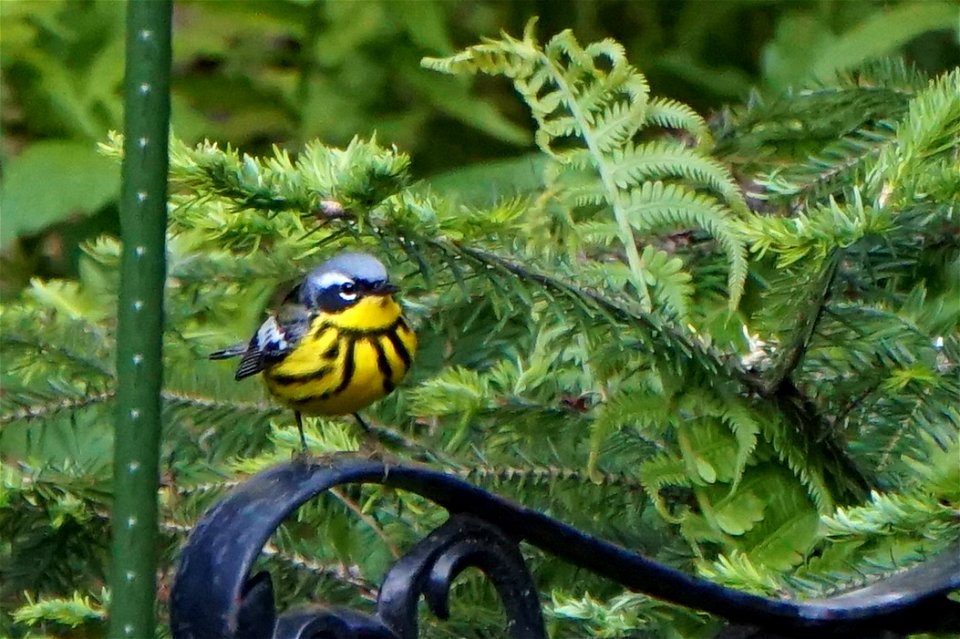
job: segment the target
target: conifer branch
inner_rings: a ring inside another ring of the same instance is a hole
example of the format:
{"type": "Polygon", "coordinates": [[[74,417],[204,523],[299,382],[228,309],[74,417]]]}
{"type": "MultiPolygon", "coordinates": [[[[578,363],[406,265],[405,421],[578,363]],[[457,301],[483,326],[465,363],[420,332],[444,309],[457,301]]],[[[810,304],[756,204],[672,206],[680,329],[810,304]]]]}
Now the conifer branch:
{"type": "Polygon", "coordinates": [[[228,409],[232,412],[263,415],[268,416],[281,414],[287,411],[280,406],[266,402],[256,402],[230,401],[215,398],[194,393],[189,393],[173,390],[163,390],[161,397],[167,405],[172,406],[202,410],[221,410],[228,409]]]}
{"type": "Polygon", "coordinates": [[[539,272],[492,252],[475,247],[456,245],[458,250],[482,264],[504,270],[522,279],[534,282],[548,289],[582,303],[586,303],[616,322],[625,322],[643,330],[648,335],[657,335],[656,339],[643,340],[643,346],[670,359],[678,353],[685,353],[705,373],[725,372],[750,387],[754,387],[755,381],[745,373],[733,359],[724,357],[717,351],[711,349],[692,336],[685,334],[678,328],[640,309],[632,309],[596,291],[580,288],[558,277],[539,272]]]}
{"type": "Polygon", "coordinates": [[[77,397],[65,397],[57,396],[37,399],[40,401],[32,401],[28,404],[22,405],[15,409],[0,414],[0,425],[4,425],[21,420],[46,419],[65,411],[73,411],[114,400],[116,394],[115,390],[108,390],[77,397]]]}
{"type": "Polygon", "coordinates": [[[837,251],[828,258],[820,276],[813,284],[799,313],[792,331],[793,337],[789,344],[778,353],[776,365],[761,383],[760,393],[766,397],[774,394],[802,361],[824,312],[832,290],[842,256],[841,252],[837,251]]]}
{"type": "Polygon", "coordinates": [[[524,485],[531,484],[535,485],[560,481],[583,485],[588,482],[594,482],[601,486],[617,487],[630,491],[645,491],[641,482],[625,474],[600,471],[588,474],[581,468],[569,468],[557,466],[534,466],[530,467],[473,465],[469,468],[454,470],[456,475],[465,479],[484,482],[494,480],[501,482],[518,483],[524,485]]]}
{"type": "Polygon", "coordinates": [[[873,483],[842,443],[839,432],[831,428],[831,424],[821,413],[816,404],[797,387],[789,377],[785,377],[778,386],[774,401],[779,411],[785,418],[785,423],[792,433],[781,432],[779,437],[794,440],[782,448],[778,447],[778,452],[786,455],[802,451],[803,455],[814,456],[822,462],[816,465],[797,459],[790,463],[794,466],[826,471],[825,476],[817,479],[817,483],[828,489],[823,490],[823,496],[831,495],[840,503],[854,503],[863,498],[873,483]]]}
{"type": "MultiPolygon", "coordinates": [[[[296,278],[338,250],[369,250],[385,261],[422,344],[403,388],[369,411],[374,433],[396,457],[424,462],[626,542],[663,541],[656,558],[687,565],[692,557],[716,580],[791,596],[913,561],[957,538],[960,339],[956,336],[958,287],[956,140],[960,131],[960,73],[934,80],[893,62],[839,78],[835,84],[759,100],[729,115],[713,150],[705,122],[684,104],[650,96],[645,79],[610,40],[582,46],[567,32],[540,45],[529,29],[521,40],[502,36],[430,65],[445,71],[501,74],[511,79],[536,119],[543,177],[530,196],[475,207],[460,204],[457,191],[410,184],[408,157],[359,138],[342,150],[307,141],[301,150],[256,157],[206,142],[191,148],[172,140],[165,353],[169,375],[160,399],[174,465],[163,473],[160,547],[166,562],[200,510],[251,472],[287,456],[293,443],[288,410],[233,385],[228,369],[200,363],[205,352],[249,338],[277,283],[296,278]],[[769,206],[751,213],[718,149],[769,206]],[[642,263],[648,306],[635,293],[631,245],[642,263]],[[749,266],[752,277],[748,303],[731,313],[749,266]],[[872,486],[885,486],[889,492],[864,499],[872,486]],[[590,521],[580,520],[591,499],[590,521]]],[[[85,246],[77,280],[38,282],[0,314],[5,370],[0,433],[41,461],[35,469],[20,459],[0,473],[15,539],[40,539],[61,558],[42,566],[33,547],[10,543],[11,589],[58,592],[61,611],[72,603],[74,565],[102,574],[103,526],[112,489],[100,474],[104,439],[99,417],[115,404],[113,295],[122,246],[105,236],[85,246]],[[61,542],[67,530],[85,542],[79,550],[61,542]]],[[[410,494],[373,493],[363,506],[349,490],[300,512],[306,525],[348,531],[387,547],[340,562],[328,559],[319,534],[300,543],[292,526],[264,550],[273,569],[320,599],[348,585],[369,601],[377,591],[363,576],[376,574],[392,545],[420,536],[444,515],[410,494]]],[[[585,624],[596,634],[676,632],[678,614],[631,595],[600,600],[578,591],[572,600],[549,557],[536,557],[542,587],[557,593],[556,624],[585,624]]],[[[324,450],[353,444],[352,428],[331,420],[309,420],[308,428],[324,450]]],[[[469,587],[461,592],[485,633],[492,616],[469,587]]],[[[116,137],[104,150],[124,157],[116,137]]]]}
{"type": "Polygon", "coordinates": [[[878,390],[880,386],[880,381],[869,384],[859,393],[850,399],[831,419],[831,424],[837,427],[842,427],[848,416],[870,396],[878,390]]]}
{"type": "Polygon", "coordinates": [[[66,363],[81,366],[87,374],[91,372],[112,380],[115,376],[113,370],[105,365],[102,360],[92,358],[85,354],[79,353],[64,346],[58,345],[32,337],[6,333],[0,339],[0,347],[11,346],[27,349],[36,352],[38,356],[49,356],[60,360],[66,363]]]}
{"type": "MultiPolygon", "coordinates": [[[[315,559],[311,559],[300,553],[285,551],[277,543],[269,542],[264,545],[261,551],[263,555],[288,565],[297,570],[309,573],[319,578],[332,579],[355,588],[362,598],[375,602],[378,592],[378,588],[370,582],[359,577],[356,567],[345,566],[341,561],[322,562],[315,559]]],[[[159,529],[163,532],[184,539],[191,533],[192,526],[179,523],[163,518],[159,523],[159,529]]],[[[101,510],[98,514],[104,523],[109,521],[109,515],[101,510]]],[[[226,489],[226,485],[217,485],[217,490],[226,489]]],[[[397,551],[391,546],[392,552],[397,551]]]]}
{"type": "Polygon", "coordinates": [[[359,596],[365,600],[375,602],[379,591],[375,585],[357,576],[356,567],[347,566],[340,562],[321,562],[307,557],[301,553],[285,551],[275,544],[268,542],[261,551],[263,555],[280,560],[296,569],[305,571],[323,578],[330,578],[355,588],[359,596]]]}

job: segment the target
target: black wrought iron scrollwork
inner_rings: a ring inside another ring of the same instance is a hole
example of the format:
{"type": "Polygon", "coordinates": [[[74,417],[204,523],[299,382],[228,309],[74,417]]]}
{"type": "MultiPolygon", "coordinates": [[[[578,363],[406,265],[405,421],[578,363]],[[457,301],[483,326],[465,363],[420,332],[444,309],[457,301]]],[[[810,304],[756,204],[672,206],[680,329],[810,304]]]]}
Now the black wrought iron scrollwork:
{"type": "Polygon", "coordinates": [[[449,618],[448,596],[451,583],[464,568],[472,566],[480,568],[493,583],[506,607],[509,636],[515,639],[546,639],[546,634],[536,588],[515,541],[507,538],[494,526],[471,515],[455,514],[442,526],[436,530],[397,562],[387,575],[381,588],[377,608],[378,616],[401,637],[417,637],[417,601],[422,593],[433,612],[441,619],[449,618]]]}
{"type": "Polygon", "coordinates": [[[960,588],[960,549],[870,586],[830,598],[803,602],[767,599],[698,579],[586,534],[545,515],[486,492],[462,480],[428,468],[340,455],[311,461],[297,460],[269,469],[241,484],[203,516],[184,547],[171,596],[171,624],[175,639],[283,639],[333,637],[356,639],[411,639],[417,636],[417,604],[421,596],[441,619],[448,615],[447,600],[450,584],[465,567],[478,567],[492,580],[507,610],[508,634],[516,639],[538,639],[545,636],[538,594],[517,546],[526,541],[564,560],[651,596],[723,617],[739,625],[742,636],[827,637],[868,637],[890,632],[960,631],[960,604],[948,598],[949,593],[960,588]],[[418,493],[450,511],[450,519],[413,548],[393,566],[382,585],[375,614],[321,607],[277,613],[268,573],[249,574],[267,539],[286,517],[310,499],[335,486],[349,483],[376,483],[418,493]]]}

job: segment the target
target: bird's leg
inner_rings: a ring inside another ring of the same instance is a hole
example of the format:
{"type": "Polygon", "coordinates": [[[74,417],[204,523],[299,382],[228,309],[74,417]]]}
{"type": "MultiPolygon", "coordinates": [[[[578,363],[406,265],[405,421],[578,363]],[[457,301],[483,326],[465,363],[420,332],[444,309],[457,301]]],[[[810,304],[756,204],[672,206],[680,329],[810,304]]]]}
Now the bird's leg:
{"type": "Polygon", "coordinates": [[[353,413],[353,417],[357,420],[358,423],[368,436],[372,434],[372,432],[369,426],[362,418],[358,413],[353,413]]]}
{"type": "Polygon", "coordinates": [[[306,441],[303,427],[302,416],[299,411],[294,411],[296,422],[298,428],[301,445],[301,449],[300,454],[305,457],[307,454],[307,445],[306,441]]]}
{"type": "Polygon", "coordinates": [[[361,417],[358,412],[353,414],[363,431],[364,439],[358,452],[364,453],[369,457],[375,459],[380,459],[385,455],[385,451],[377,435],[365,421],[361,417]]]}

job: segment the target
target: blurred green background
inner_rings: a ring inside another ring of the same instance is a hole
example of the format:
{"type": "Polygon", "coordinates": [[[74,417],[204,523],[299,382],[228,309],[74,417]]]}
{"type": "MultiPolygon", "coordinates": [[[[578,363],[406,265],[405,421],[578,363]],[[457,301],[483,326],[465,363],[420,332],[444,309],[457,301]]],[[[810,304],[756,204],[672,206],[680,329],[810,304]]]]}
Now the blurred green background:
{"type": "MultiPolygon", "coordinates": [[[[646,74],[656,94],[686,102],[703,114],[719,111],[725,103],[743,100],[751,90],[774,92],[849,68],[876,56],[900,54],[931,74],[960,64],[960,4],[933,0],[908,1],[824,0],[806,2],[767,0],[602,0],[592,2],[455,0],[177,0],[175,8],[173,100],[173,130],[189,144],[207,138],[258,154],[275,144],[293,150],[312,137],[339,146],[357,135],[396,145],[412,155],[415,175],[426,179],[481,163],[525,155],[532,146],[531,120],[506,83],[483,78],[474,81],[437,75],[418,66],[422,56],[442,56],[504,30],[518,36],[529,17],[540,16],[539,32],[545,37],[571,27],[582,42],[609,36],[624,44],[633,63],[646,74]]],[[[0,295],[10,297],[36,276],[52,277],[70,274],[76,267],[79,241],[116,228],[119,167],[96,152],[108,130],[123,128],[120,89],[123,71],[125,3],[115,0],[1,0],[0,59],[2,66],[2,185],[0,195],[0,295]]]]}

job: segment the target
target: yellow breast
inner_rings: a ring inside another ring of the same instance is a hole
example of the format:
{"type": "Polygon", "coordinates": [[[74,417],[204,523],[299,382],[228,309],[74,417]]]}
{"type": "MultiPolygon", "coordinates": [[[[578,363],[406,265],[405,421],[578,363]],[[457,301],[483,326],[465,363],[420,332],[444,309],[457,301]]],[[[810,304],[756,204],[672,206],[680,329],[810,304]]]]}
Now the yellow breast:
{"type": "Polygon", "coordinates": [[[304,414],[323,415],[340,415],[354,413],[391,392],[402,380],[409,368],[417,345],[417,338],[402,316],[400,307],[391,296],[371,296],[338,313],[322,313],[314,319],[308,332],[293,351],[282,360],[264,370],[264,377],[269,391],[281,401],[304,414]]]}

